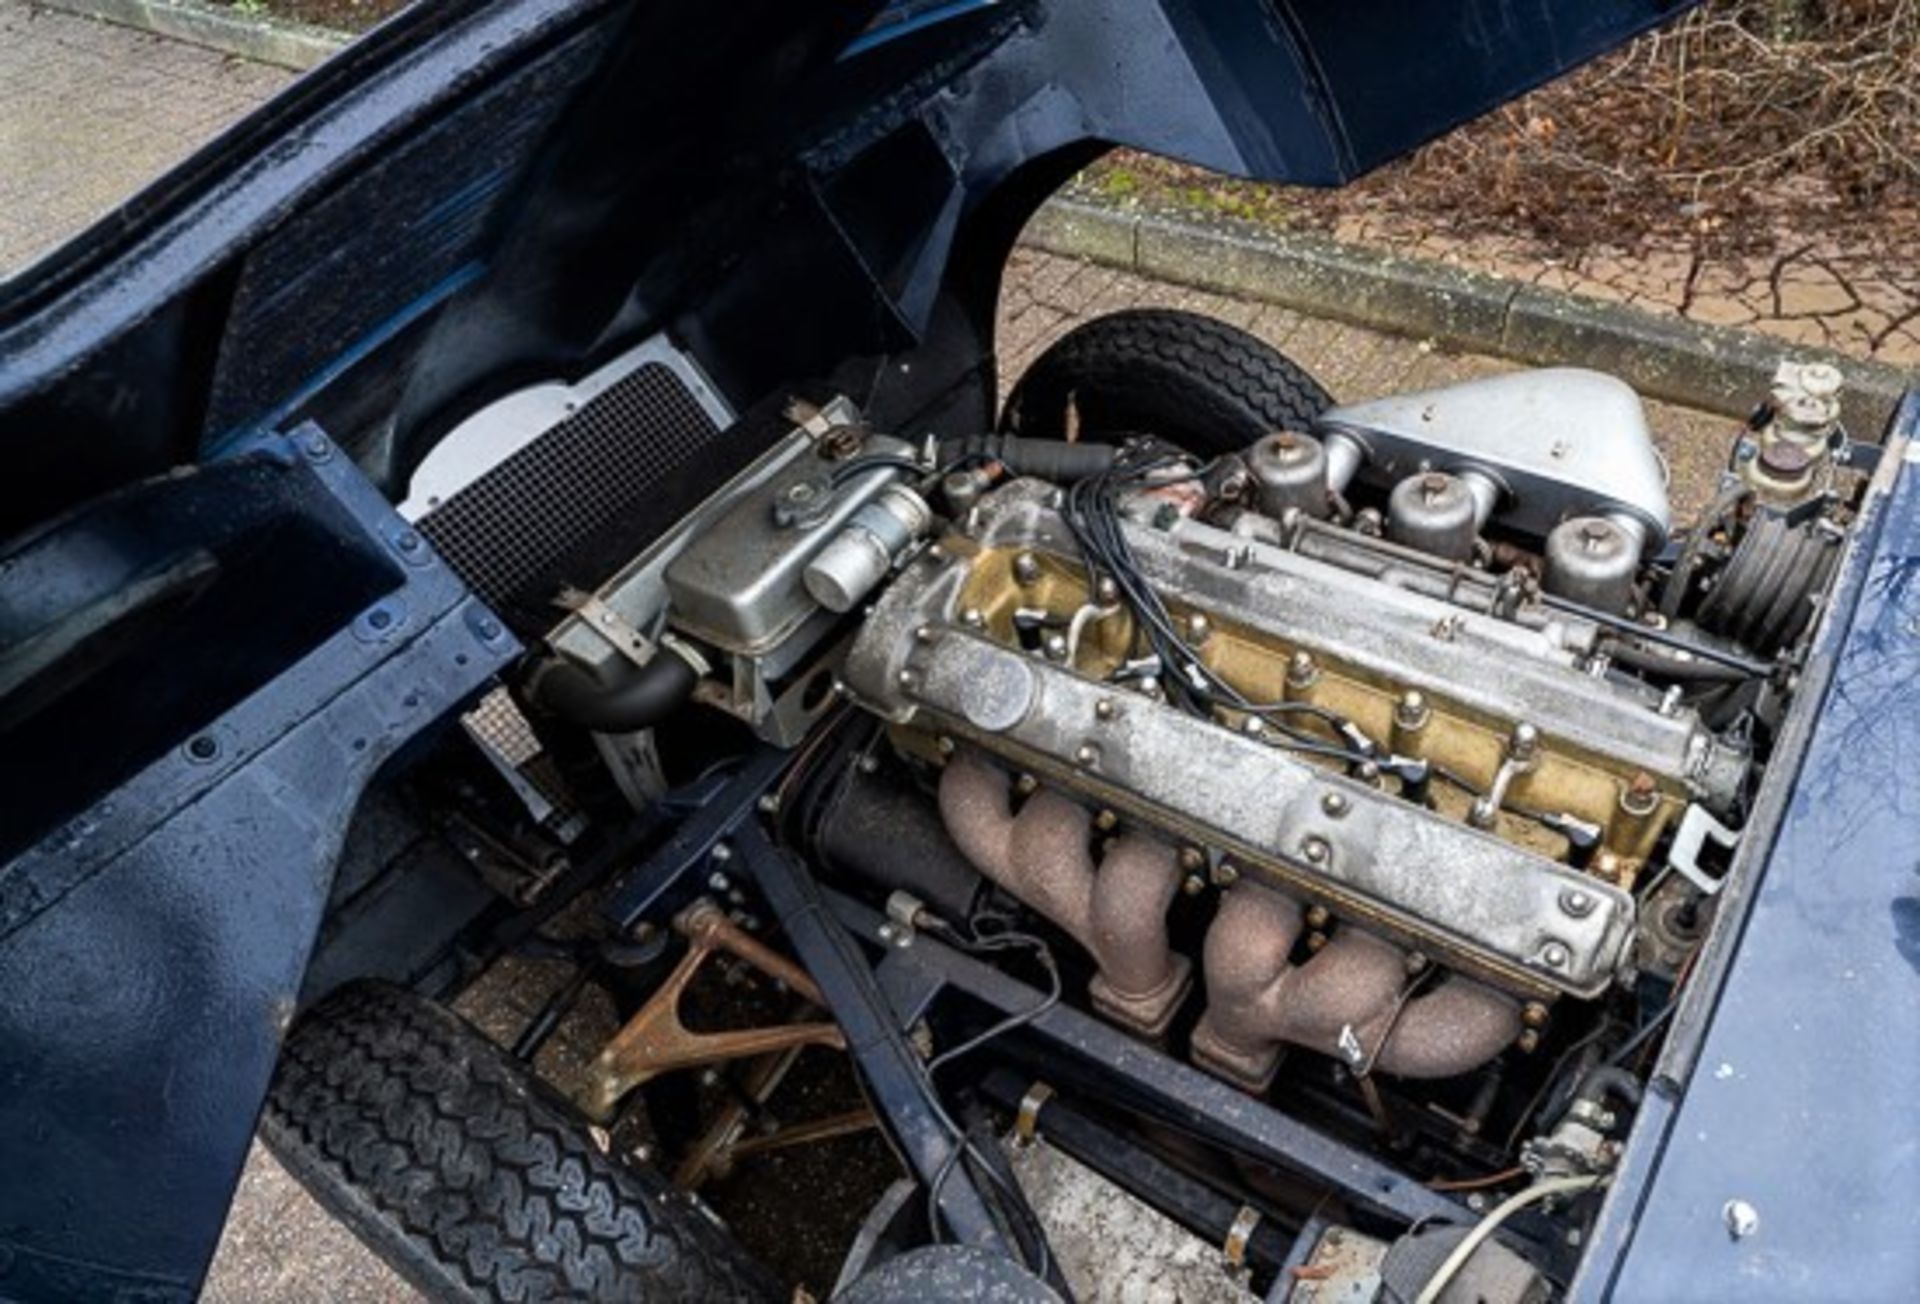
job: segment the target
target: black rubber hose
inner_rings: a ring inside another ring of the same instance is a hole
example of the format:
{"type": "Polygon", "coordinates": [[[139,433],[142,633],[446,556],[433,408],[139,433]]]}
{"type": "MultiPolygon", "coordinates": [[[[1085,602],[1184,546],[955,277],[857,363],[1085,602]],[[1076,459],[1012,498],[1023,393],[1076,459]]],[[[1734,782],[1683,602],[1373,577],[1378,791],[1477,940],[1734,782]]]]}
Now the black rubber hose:
{"type": "Polygon", "coordinates": [[[1582,1078],[1575,1094],[1579,1098],[1597,1102],[1610,1094],[1636,1110],[1643,1099],[1643,1087],[1640,1081],[1623,1067],[1603,1065],[1587,1072],[1582,1078]]]}
{"type": "Polygon", "coordinates": [[[1681,660],[1615,641],[1606,646],[1606,654],[1617,664],[1659,677],[1675,681],[1715,683],[1743,681],[1753,677],[1740,669],[1699,660],[1681,660]]]}
{"type": "Polygon", "coordinates": [[[690,697],[699,676],[688,660],[664,647],[643,667],[617,657],[595,670],[553,653],[537,658],[521,683],[524,695],[531,704],[575,725],[600,733],[630,733],[657,725],[690,697]]]}
{"type": "Polygon", "coordinates": [[[1026,475],[1062,482],[1070,482],[1101,473],[1112,465],[1117,451],[1113,445],[995,434],[982,434],[940,441],[939,459],[942,466],[971,461],[998,461],[1014,475],[1026,475]]]}

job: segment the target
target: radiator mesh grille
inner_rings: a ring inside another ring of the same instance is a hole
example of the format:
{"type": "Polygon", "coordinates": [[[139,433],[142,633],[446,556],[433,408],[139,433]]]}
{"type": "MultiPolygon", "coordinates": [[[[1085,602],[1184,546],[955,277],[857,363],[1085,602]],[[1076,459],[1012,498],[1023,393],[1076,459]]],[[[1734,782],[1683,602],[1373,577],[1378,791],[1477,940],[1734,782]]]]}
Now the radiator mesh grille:
{"type": "Polygon", "coordinates": [[[418,527],[475,592],[496,607],[539,606],[553,595],[529,591],[564,560],[616,521],[643,510],[654,490],[693,460],[715,437],[719,430],[670,367],[656,362],[641,366],[589,401],[570,417],[499,464],[421,520],[418,527]]]}

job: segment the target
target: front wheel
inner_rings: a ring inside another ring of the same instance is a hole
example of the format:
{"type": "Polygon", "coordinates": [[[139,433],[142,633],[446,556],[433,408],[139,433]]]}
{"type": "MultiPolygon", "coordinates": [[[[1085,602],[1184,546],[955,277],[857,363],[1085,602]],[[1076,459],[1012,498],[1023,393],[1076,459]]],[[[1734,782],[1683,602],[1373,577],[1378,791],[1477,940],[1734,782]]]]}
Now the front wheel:
{"type": "Polygon", "coordinates": [[[596,1145],[584,1121],[563,1099],[465,1022],[432,1001],[385,983],[360,982],[330,995],[299,1020],[288,1037],[260,1130],[270,1149],[318,1200],[431,1299],[475,1304],[530,1304],[535,1301],[752,1300],[780,1298],[778,1285],[745,1255],[705,1208],[652,1173],[614,1159],[596,1145]]]}
{"type": "Polygon", "coordinates": [[[1304,431],[1334,400],[1305,369],[1261,339],[1217,319],[1178,310],[1138,308],[1095,318],[1074,328],[1044,351],[1015,385],[1002,414],[1001,429],[1029,437],[1062,439],[1069,431],[1069,406],[1076,413],[1078,434],[1089,441],[1135,434],[1152,435],[1199,454],[1237,453],[1264,436],[1282,430],[1304,431]]]}

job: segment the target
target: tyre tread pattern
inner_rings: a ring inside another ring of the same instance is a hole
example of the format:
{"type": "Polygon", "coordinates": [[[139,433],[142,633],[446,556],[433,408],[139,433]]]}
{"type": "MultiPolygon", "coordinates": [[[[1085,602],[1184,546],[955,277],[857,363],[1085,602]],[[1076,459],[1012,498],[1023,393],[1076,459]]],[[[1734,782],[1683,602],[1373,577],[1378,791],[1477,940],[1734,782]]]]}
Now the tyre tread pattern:
{"type": "Polygon", "coordinates": [[[1257,337],[1217,319],[1179,310],[1148,308],[1119,311],[1081,324],[1050,346],[1020,379],[1009,398],[1002,427],[1033,437],[1061,437],[1068,395],[1076,395],[1085,434],[1142,433],[1158,435],[1199,452],[1234,451],[1279,428],[1303,429],[1334,402],[1325,389],[1302,367],[1257,337]]]}
{"type": "Polygon", "coordinates": [[[710,1214],[657,1176],[603,1154],[580,1118],[555,1093],[449,1010],[406,990],[380,983],[355,983],[326,998],[298,1022],[287,1040],[262,1122],[263,1137],[292,1173],[401,1273],[434,1299],[532,1304],[549,1300],[760,1299],[778,1297],[774,1283],[744,1256],[710,1214]]]}

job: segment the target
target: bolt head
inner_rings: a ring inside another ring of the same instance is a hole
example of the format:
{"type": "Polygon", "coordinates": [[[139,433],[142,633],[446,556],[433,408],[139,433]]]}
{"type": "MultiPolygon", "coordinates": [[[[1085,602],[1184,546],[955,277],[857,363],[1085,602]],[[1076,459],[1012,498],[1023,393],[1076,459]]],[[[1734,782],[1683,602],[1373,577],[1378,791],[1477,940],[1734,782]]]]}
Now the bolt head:
{"type": "Polygon", "coordinates": [[[1584,918],[1592,912],[1595,906],[1595,898],[1590,892],[1579,888],[1567,888],[1560,893],[1559,904],[1564,913],[1573,918],[1584,918]]]}
{"type": "Polygon", "coordinates": [[[1345,796],[1337,792],[1329,792],[1322,797],[1321,805],[1323,810],[1330,818],[1341,818],[1349,811],[1349,802],[1345,796]]]}
{"type": "Polygon", "coordinates": [[[1097,764],[1100,755],[1098,747],[1090,743],[1084,743],[1075,750],[1075,763],[1084,768],[1090,768],[1097,764]]]}
{"type": "Polygon", "coordinates": [[[1312,865],[1324,865],[1331,857],[1331,848],[1323,838],[1309,836],[1302,842],[1301,855],[1312,865]]]}
{"type": "Polygon", "coordinates": [[[943,756],[951,757],[957,749],[957,745],[954,739],[949,736],[941,735],[936,742],[937,751],[943,756]]]}
{"type": "Polygon", "coordinates": [[[1530,1028],[1541,1028],[1548,1022],[1549,1012],[1545,1004],[1536,1001],[1528,1003],[1524,1008],[1522,1014],[1523,1023],[1530,1028]]]}
{"type": "Polygon", "coordinates": [[[1563,942],[1553,941],[1546,944],[1541,953],[1541,959],[1549,968],[1564,969],[1572,959],[1570,950],[1563,942]]]}
{"type": "Polygon", "coordinates": [[[1195,896],[1202,892],[1206,885],[1206,881],[1199,874],[1187,874],[1182,881],[1182,889],[1186,896],[1195,896]]]}
{"type": "Polygon", "coordinates": [[[1101,809],[1096,815],[1094,822],[1095,828],[1102,832],[1110,832],[1119,826],[1119,818],[1116,812],[1110,809],[1101,809]]]}
{"type": "Polygon", "coordinates": [[[1030,795],[1038,789],[1039,783],[1037,777],[1031,774],[1023,773],[1017,777],[1015,784],[1016,791],[1023,796],[1030,795]]]}
{"type": "Polygon", "coordinates": [[[1190,643],[1197,644],[1204,643],[1211,634],[1211,623],[1204,614],[1196,612],[1188,616],[1186,623],[1187,638],[1190,643]]]}
{"type": "Polygon", "coordinates": [[[901,669],[897,675],[897,682],[902,689],[914,689],[919,683],[919,673],[910,667],[901,669]]]}
{"type": "Polygon", "coordinates": [[[1325,928],[1330,919],[1330,913],[1324,905],[1314,905],[1307,910],[1305,917],[1306,921],[1310,928],[1317,929],[1325,928]]]}
{"type": "Polygon", "coordinates": [[[1223,860],[1213,870],[1212,878],[1215,885],[1221,887],[1229,887],[1238,881],[1239,873],[1237,867],[1230,862],[1223,860]]]}
{"type": "Polygon", "coordinates": [[[1511,752],[1514,757],[1524,759],[1532,756],[1537,749],[1540,739],[1539,729],[1534,725],[1524,721],[1515,725],[1511,737],[1511,752]]]}
{"type": "Polygon", "coordinates": [[[1095,704],[1095,714],[1097,719],[1104,721],[1113,719],[1117,709],[1114,700],[1110,698],[1099,698],[1095,704]]]}
{"type": "Polygon", "coordinates": [[[1736,1241],[1746,1239],[1757,1232],[1759,1225],[1759,1215],[1756,1208],[1746,1200],[1736,1198],[1728,1201],[1723,1208],[1723,1218],[1730,1237],[1736,1241]]]}
{"type": "Polygon", "coordinates": [[[1031,585],[1040,578],[1041,570],[1038,560],[1031,552],[1022,552],[1014,559],[1013,572],[1016,581],[1022,585],[1031,585]]]}
{"type": "Polygon", "coordinates": [[[974,607],[970,607],[963,610],[961,614],[961,623],[968,628],[976,629],[983,628],[985,621],[984,616],[980,609],[974,607]]]}
{"type": "Polygon", "coordinates": [[[1402,695],[1396,706],[1395,716],[1396,722],[1404,728],[1415,729],[1424,724],[1428,716],[1428,706],[1423,694],[1417,690],[1409,690],[1402,695]]]}

